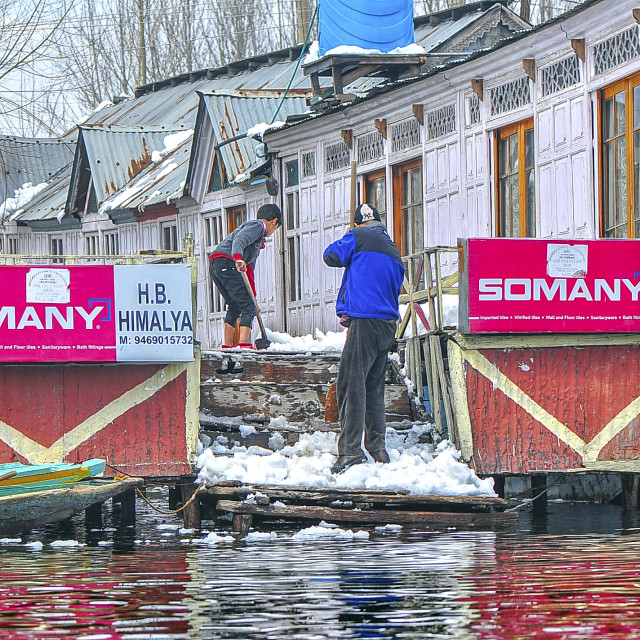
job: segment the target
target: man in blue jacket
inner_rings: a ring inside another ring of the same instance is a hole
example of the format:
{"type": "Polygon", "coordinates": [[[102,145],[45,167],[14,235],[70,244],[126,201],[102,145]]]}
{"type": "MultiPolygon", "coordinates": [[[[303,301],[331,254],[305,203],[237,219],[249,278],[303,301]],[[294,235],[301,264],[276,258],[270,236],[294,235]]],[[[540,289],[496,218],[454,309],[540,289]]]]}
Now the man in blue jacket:
{"type": "Polygon", "coordinates": [[[331,473],[341,473],[351,466],[367,461],[362,449],[362,436],[364,431],[364,446],[375,461],[385,463],[390,461],[385,444],[386,421],[385,417],[384,382],[388,353],[394,341],[397,321],[399,317],[398,299],[402,285],[405,270],[398,250],[388,235],[377,210],[368,204],[362,204],[357,207],[354,217],[355,228],[326,248],[323,257],[329,267],[341,267],[345,269],[336,304],[336,311],[343,325],[349,327],[341,359],[337,382],[337,398],[341,429],[338,441],[338,456],[331,473]]]}

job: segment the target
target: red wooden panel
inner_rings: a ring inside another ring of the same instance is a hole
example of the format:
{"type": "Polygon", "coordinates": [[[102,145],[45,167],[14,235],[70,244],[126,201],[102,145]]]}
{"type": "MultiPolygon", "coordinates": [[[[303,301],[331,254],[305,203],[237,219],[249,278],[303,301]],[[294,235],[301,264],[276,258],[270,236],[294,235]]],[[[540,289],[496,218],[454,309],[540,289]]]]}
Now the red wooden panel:
{"type": "MultiPolygon", "coordinates": [[[[70,449],[63,461],[76,462],[92,458],[105,458],[109,464],[128,474],[151,476],[184,474],[191,471],[187,448],[186,393],[187,375],[184,371],[153,393],[155,387],[144,382],[162,369],[164,365],[52,365],[0,366],[0,419],[8,428],[0,424],[0,462],[29,461],[25,456],[42,447],[48,448],[66,437],[65,444],[70,449]],[[98,427],[87,435],[76,433],[70,436],[73,429],[138,385],[142,385],[148,397],[133,396],[121,409],[121,414],[103,424],[97,420],[98,427]],[[8,444],[13,436],[20,441],[19,452],[8,444]],[[11,433],[12,428],[20,433],[16,436],[11,433]]],[[[107,475],[117,475],[116,471],[107,468],[107,475]]]]}
{"type": "MultiPolygon", "coordinates": [[[[640,396],[640,347],[633,345],[617,346],[551,347],[533,349],[486,349],[478,352],[543,409],[587,443],[591,442],[611,420],[640,396]]],[[[469,362],[465,362],[467,393],[473,441],[475,469],[480,473],[487,474],[506,472],[525,473],[535,470],[558,470],[581,467],[583,457],[550,430],[543,417],[537,419],[499,389],[494,387],[494,382],[477,371],[469,362]]],[[[619,461],[640,459],[639,419],[635,417],[600,450],[597,461],[619,461]]]]}

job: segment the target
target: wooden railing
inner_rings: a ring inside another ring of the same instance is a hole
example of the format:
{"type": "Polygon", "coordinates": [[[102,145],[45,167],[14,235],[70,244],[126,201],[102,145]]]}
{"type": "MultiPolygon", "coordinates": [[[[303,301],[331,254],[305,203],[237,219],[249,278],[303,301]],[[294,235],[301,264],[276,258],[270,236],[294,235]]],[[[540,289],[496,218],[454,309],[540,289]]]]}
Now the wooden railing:
{"type": "Polygon", "coordinates": [[[433,417],[439,432],[443,434],[454,427],[454,416],[448,372],[443,355],[442,341],[447,330],[454,328],[446,324],[443,294],[458,295],[458,276],[457,261],[457,247],[430,247],[404,258],[406,273],[403,290],[399,300],[400,304],[406,306],[399,325],[396,337],[400,345],[404,345],[404,361],[406,375],[413,384],[419,402],[429,401],[429,411],[433,417]],[[448,264],[442,265],[445,258],[448,264]]]}

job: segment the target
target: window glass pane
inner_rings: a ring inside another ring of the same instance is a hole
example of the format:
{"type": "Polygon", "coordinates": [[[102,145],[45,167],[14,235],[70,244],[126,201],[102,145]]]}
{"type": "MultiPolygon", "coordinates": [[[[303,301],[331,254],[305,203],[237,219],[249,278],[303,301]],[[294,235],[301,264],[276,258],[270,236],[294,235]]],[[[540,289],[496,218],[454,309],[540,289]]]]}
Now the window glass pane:
{"type": "Polygon", "coordinates": [[[510,225],[510,230],[509,237],[519,237],[520,233],[520,212],[519,189],[519,174],[514,174],[508,178],[510,194],[509,196],[510,202],[510,225]]]}
{"type": "Polygon", "coordinates": [[[508,171],[508,139],[499,139],[499,176],[502,177],[506,175],[508,171]]]}
{"type": "Polygon", "coordinates": [[[615,134],[624,133],[626,126],[625,92],[623,91],[614,96],[615,105],[614,108],[615,130],[615,134]]]}
{"type": "Polygon", "coordinates": [[[633,87],[633,93],[634,125],[633,123],[634,128],[640,128],[640,86],[633,87]]]}
{"type": "Polygon", "coordinates": [[[409,201],[410,193],[409,194],[410,185],[409,178],[409,174],[407,171],[403,171],[401,177],[401,206],[406,206],[409,201]]]}
{"type": "Polygon", "coordinates": [[[412,170],[412,197],[411,201],[414,203],[421,202],[422,181],[421,178],[421,167],[417,167],[412,170]]]}
{"type": "Polygon", "coordinates": [[[508,137],[509,153],[509,171],[511,172],[518,171],[519,165],[518,143],[517,134],[514,134],[508,137]]]}
{"type": "Polygon", "coordinates": [[[536,234],[535,223],[535,197],[534,174],[534,170],[529,170],[526,174],[526,227],[525,232],[527,237],[533,238],[536,234]]]}
{"type": "Polygon", "coordinates": [[[615,236],[623,238],[627,236],[627,182],[626,159],[626,135],[616,139],[616,194],[615,196],[616,200],[615,207],[616,211],[615,218],[616,225],[619,229],[615,236]]]}
{"type": "Polygon", "coordinates": [[[424,225],[422,211],[422,205],[418,203],[413,209],[413,215],[414,223],[413,227],[414,231],[413,236],[413,242],[412,253],[415,253],[419,251],[423,248],[424,240],[424,225]]]}
{"type": "Polygon", "coordinates": [[[525,130],[525,169],[533,168],[534,164],[534,140],[533,129],[525,130]]]}
{"type": "Polygon", "coordinates": [[[610,139],[614,135],[613,118],[613,99],[610,98],[604,101],[603,125],[604,127],[604,135],[605,139],[610,139]]]}
{"type": "Polygon", "coordinates": [[[294,186],[299,184],[298,164],[298,160],[293,160],[285,163],[285,186],[287,187],[294,186]]]}

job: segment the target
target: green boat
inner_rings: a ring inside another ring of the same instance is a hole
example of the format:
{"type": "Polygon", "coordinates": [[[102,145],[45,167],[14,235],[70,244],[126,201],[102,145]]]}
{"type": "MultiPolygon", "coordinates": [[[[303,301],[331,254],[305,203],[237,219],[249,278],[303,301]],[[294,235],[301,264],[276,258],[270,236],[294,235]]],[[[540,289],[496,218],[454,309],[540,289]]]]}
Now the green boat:
{"type": "Polygon", "coordinates": [[[70,484],[102,474],[106,468],[106,461],[102,459],[92,459],[78,464],[64,463],[56,463],[37,465],[22,464],[17,462],[0,464],[0,497],[43,490],[49,488],[70,484]]]}
{"type": "Polygon", "coordinates": [[[118,480],[99,478],[91,478],[83,481],[9,495],[0,496],[0,534],[14,534],[24,532],[36,527],[66,519],[96,504],[119,495],[144,484],[144,478],[129,478],[118,480]]]}

